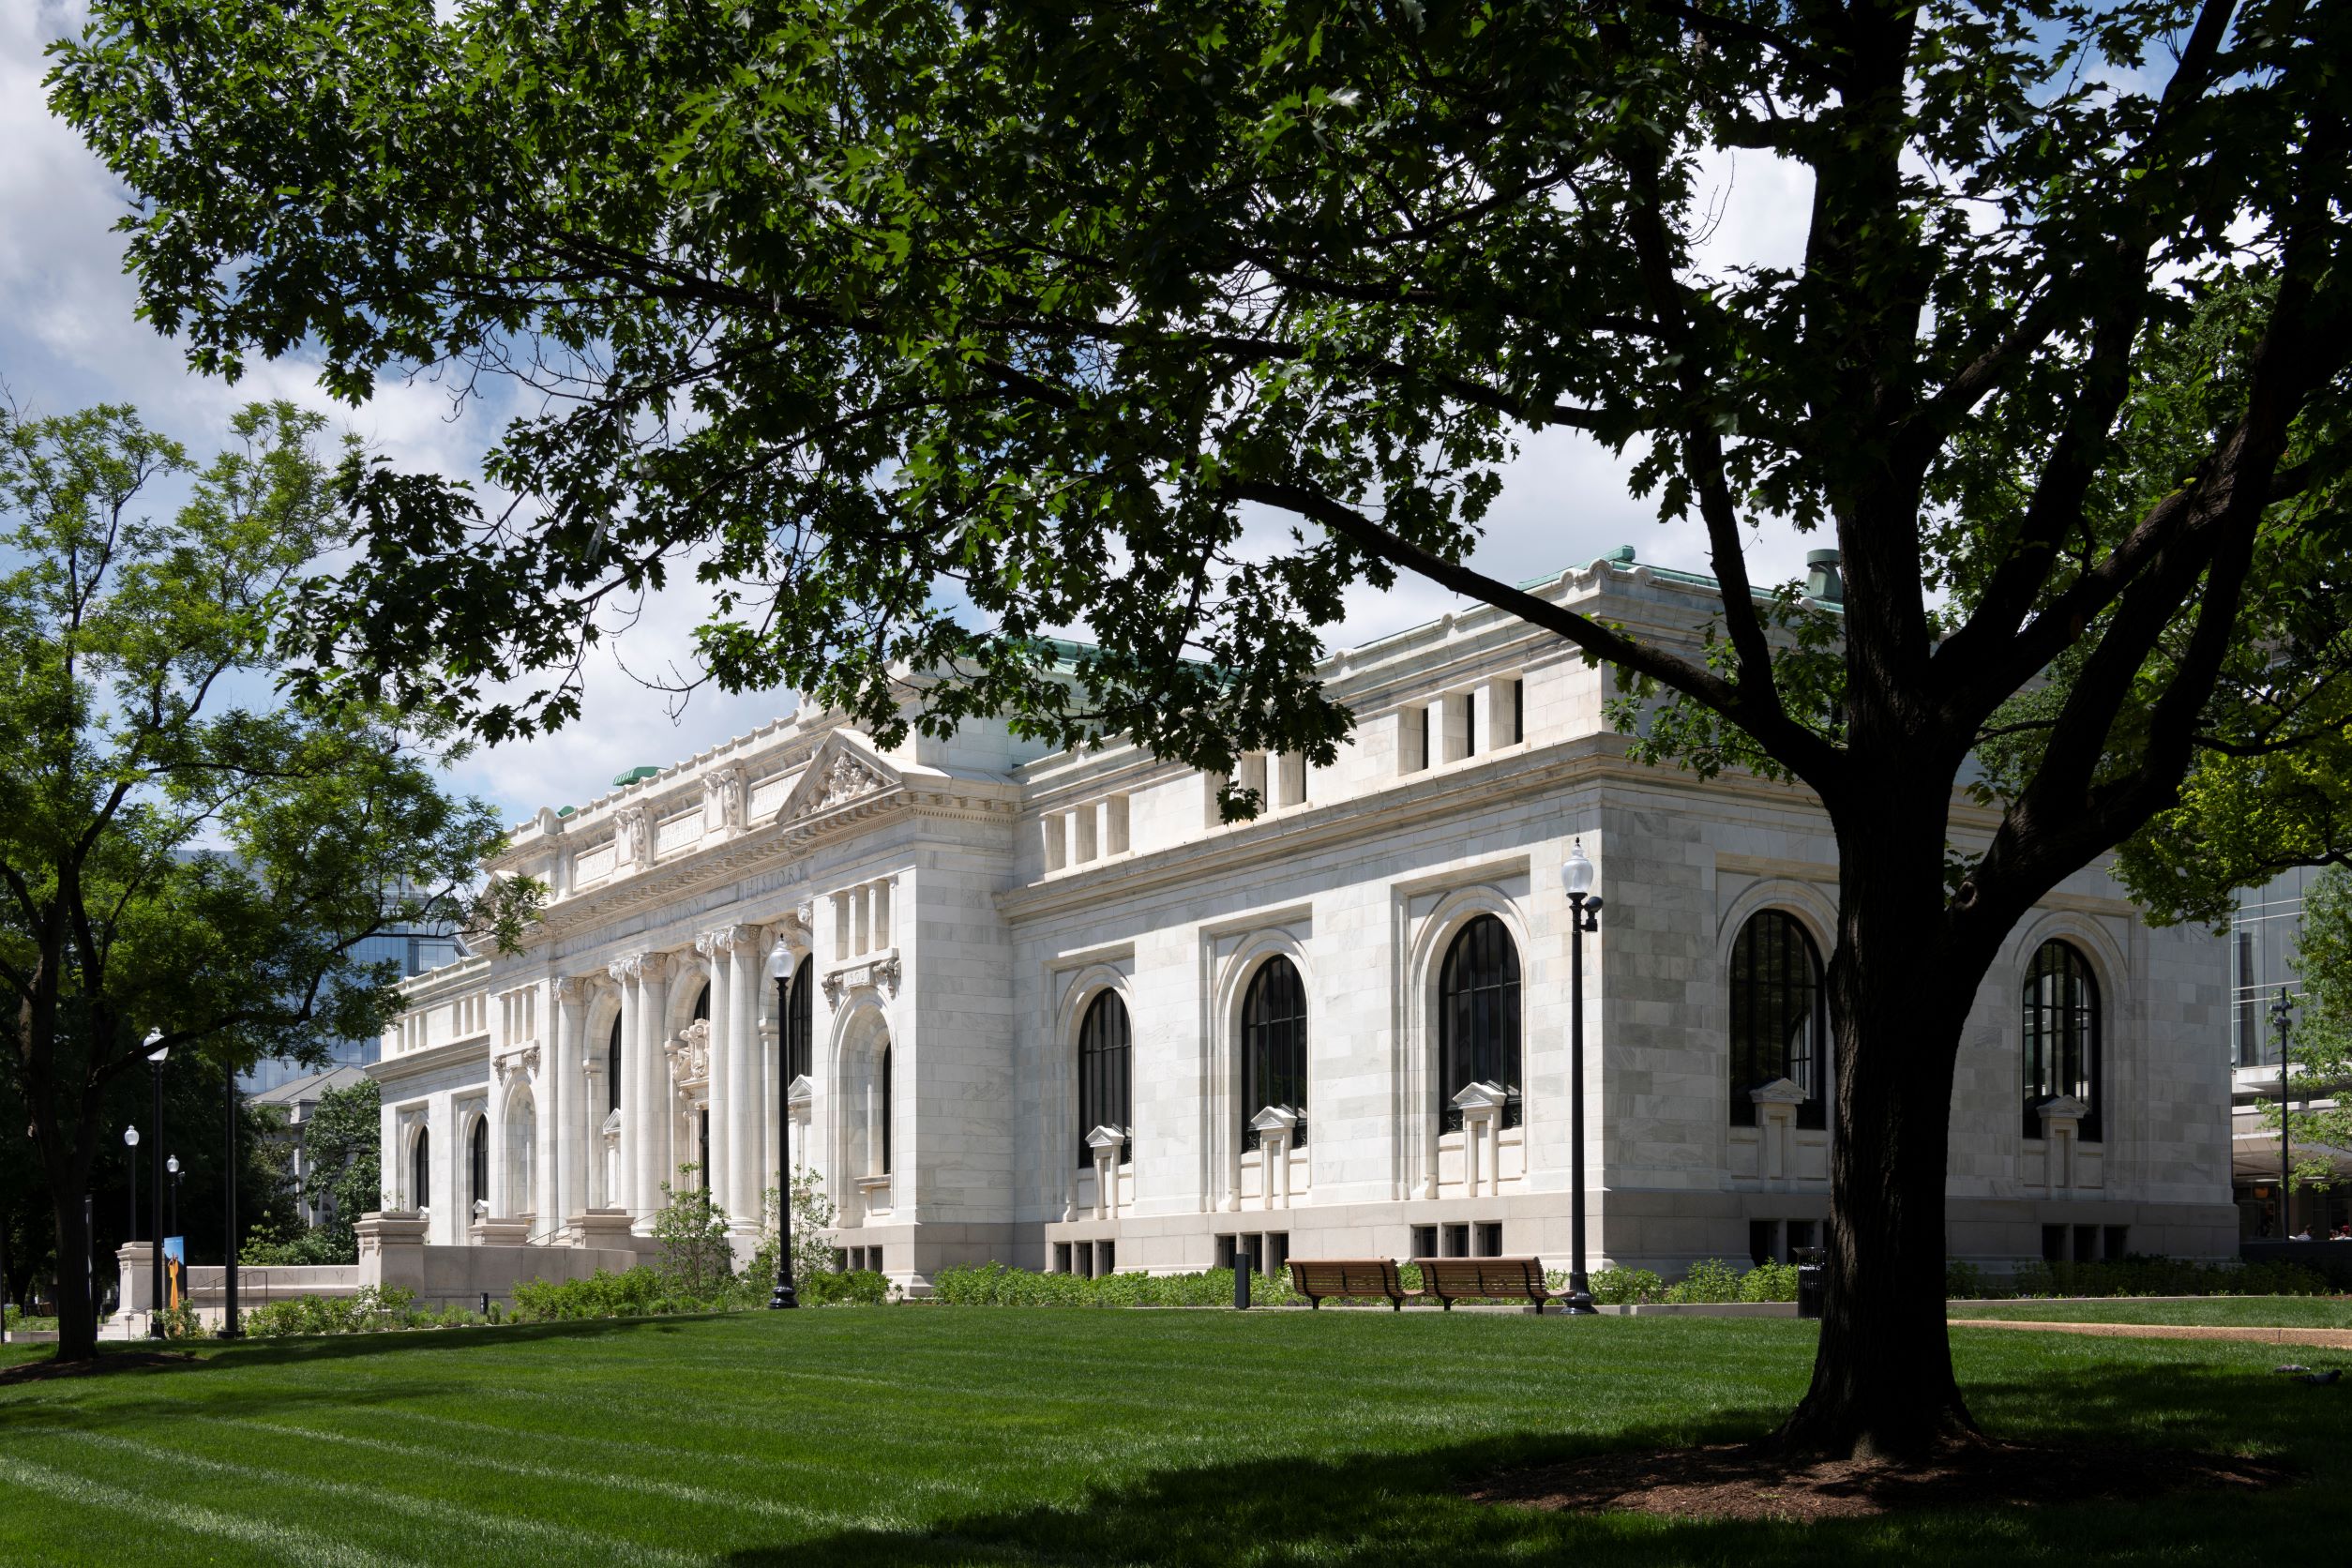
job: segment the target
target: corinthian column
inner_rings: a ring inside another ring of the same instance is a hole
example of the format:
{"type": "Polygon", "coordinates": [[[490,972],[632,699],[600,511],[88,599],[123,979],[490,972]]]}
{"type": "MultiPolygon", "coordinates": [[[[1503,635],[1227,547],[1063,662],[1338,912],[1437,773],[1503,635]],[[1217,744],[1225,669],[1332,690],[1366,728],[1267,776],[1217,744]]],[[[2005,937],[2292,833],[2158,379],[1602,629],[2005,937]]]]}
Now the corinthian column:
{"type": "Polygon", "coordinates": [[[761,1214],[763,1164],[761,1112],[766,1095],[762,1080],[755,1012],[760,963],[760,933],[757,927],[740,925],[728,930],[729,979],[725,992],[728,1018],[726,1041],[729,1099],[725,1102],[732,1215],[741,1227],[756,1229],[761,1214]]]}
{"type": "Polygon", "coordinates": [[[671,1108],[668,1066],[664,1053],[669,982],[672,965],[670,954],[645,954],[639,965],[638,1031],[634,1045],[638,1095],[634,1104],[625,1105],[625,1123],[639,1127],[631,1208],[641,1216],[650,1216],[662,1206],[660,1183],[674,1177],[671,1157],[671,1108]]]}
{"type": "Polygon", "coordinates": [[[629,1209],[636,1207],[635,1179],[638,1149],[642,1140],[642,1116],[638,1080],[642,1058],[640,1020],[641,1000],[639,980],[641,958],[634,957],[611,962],[607,972],[619,988],[621,1001],[619,1085],[621,1118],[618,1181],[603,1193],[604,1206],[629,1209]]]}
{"type": "Polygon", "coordinates": [[[568,1223],[572,1215],[585,1208],[582,1182],[585,1168],[584,1153],[592,1135],[585,1112],[583,1009],[588,983],[580,977],[561,977],[554,982],[555,1013],[552,1049],[547,1056],[543,1079],[549,1091],[543,1120],[551,1129],[552,1155],[542,1168],[541,1230],[549,1230],[568,1223]]]}
{"type": "Polygon", "coordinates": [[[710,1168],[704,1174],[715,1203],[732,1214],[733,1197],[729,1185],[728,1134],[725,1108],[730,1092],[725,1040],[727,1022],[727,966],[725,957],[726,930],[722,930],[699,934],[694,945],[704,960],[704,973],[709,988],[709,1107],[711,1114],[710,1168]]]}

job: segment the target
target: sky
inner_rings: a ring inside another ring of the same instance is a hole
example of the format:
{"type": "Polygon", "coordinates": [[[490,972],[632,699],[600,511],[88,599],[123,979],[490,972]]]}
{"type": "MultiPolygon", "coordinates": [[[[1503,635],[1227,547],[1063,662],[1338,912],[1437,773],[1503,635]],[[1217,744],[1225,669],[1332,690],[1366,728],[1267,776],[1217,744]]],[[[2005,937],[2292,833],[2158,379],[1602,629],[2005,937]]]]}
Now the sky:
{"type": "MultiPolygon", "coordinates": [[[[314,367],[297,356],[252,367],[234,386],[188,370],[180,346],[138,320],[113,223],[126,209],[125,194],[71,129],[49,116],[40,84],[46,43],[81,27],[83,0],[8,0],[0,5],[0,387],[29,414],[57,414],[100,402],[128,402],[202,458],[217,443],[230,411],[256,398],[283,398],[329,413],[333,430],[353,432],[396,464],[473,476],[503,417],[496,403],[456,407],[446,386],[428,382],[385,385],[359,408],[333,401],[316,386],[314,367]]],[[[702,593],[690,582],[675,585],[591,660],[581,719],[553,734],[481,750],[455,764],[450,782],[519,822],[543,805],[584,802],[630,766],[668,763],[738,735],[796,706],[789,691],[728,695],[706,686],[682,706],[627,673],[688,664],[702,593]]],[[[1576,431],[1534,438],[1510,468],[1471,565],[1515,582],[1589,561],[1627,543],[1646,561],[1704,572],[1709,566],[1703,534],[1696,522],[1661,526],[1651,503],[1628,494],[1624,462],[1576,431]]],[[[1709,170],[1722,212],[1701,261],[1793,264],[1800,255],[1810,192],[1803,171],[1753,153],[1709,170]]],[[[1458,597],[1410,578],[1388,595],[1359,587],[1330,645],[1356,646],[1464,607],[1458,597]]],[[[1762,582],[1802,576],[1803,550],[1819,542],[1786,531],[1759,537],[1750,549],[1751,573],[1762,582]]]]}

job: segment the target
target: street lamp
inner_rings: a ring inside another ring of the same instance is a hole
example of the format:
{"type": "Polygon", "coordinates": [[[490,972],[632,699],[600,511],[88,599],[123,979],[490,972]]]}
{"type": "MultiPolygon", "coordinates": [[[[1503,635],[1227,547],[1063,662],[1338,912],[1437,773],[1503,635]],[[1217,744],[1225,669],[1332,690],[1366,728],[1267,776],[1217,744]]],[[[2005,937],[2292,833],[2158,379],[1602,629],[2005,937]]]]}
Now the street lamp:
{"type": "Polygon", "coordinates": [[[170,1188],[170,1219],[166,1234],[178,1235],[177,1214],[177,1199],[182,1175],[182,1167],[175,1154],[168,1157],[165,1167],[171,1178],[170,1188]]]}
{"type": "Polygon", "coordinates": [[[122,1137],[128,1151],[128,1184],[129,1200],[128,1228],[126,1237],[127,1244],[138,1241],[137,1149],[141,1140],[141,1134],[135,1124],[127,1126],[122,1137]]]}
{"type": "MultiPolygon", "coordinates": [[[[165,1338],[165,1328],[161,1314],[165,1290],[162,1249],[159,1238],[151,1250],[151,1307],[149,1319],[149,1335],[153,1338],[165,1338]]],[[[152,1031],[143,1042],[152,1071],[155,1123],[159,1137],[163,1126],[162,1097],[162,1071],[168,1053],[160,1030],[152,1031]]],[[[153,1168],[153,1211],[159,1218],[163,1208],[163,1170],[161,1162],[151,1162],[153,1168]]]]}
{"type": "Polygon", "coordinates": [[[240,1337],[239,1319],[236,1198],[238,1105],[236,1071],[223,1061],[226,1152],[222,1179],[224,1197],[224,1307],[219,1337],[226,1340],[240,1337]]]}
{"type": "Polygon", "coordinates": [[[1596,930],[1603,900],[1592,893],[1597,871],[1582,850],[1579,837],[1560,868],[1563,887],[1571,906],[1572,966],[1571,1041],[1572,1168],[1572,1266],[1566,1312],[1571,1315],[1595,1315],[1587,1272],[1583,985],[1582,935],[1596,930]]]}
{"type": "Polygon", "coordinates": [[[2281,1239],[2292,1239],[2294,1232],[2291,1222],[2292,1181],[2291,1147],[2288,1122],[2289,1105],[2288,1085],[2290,1027],[2294,1003],[2285,987],[2282,986],[2270,1012],[2279,1035],[2281,1057],[2280,1068],[2281,1136],[2281,1239]]]}
{"type": "Polygon", "coordinates": [[[776,988],[779,1194],[777,1274],[769,1306],[771,1310],[796,1309],[799,1304],[792,1272],[792,1198],[790,1138],[792,1119],[790,1100],[792,1058],[790,949],[779,942],[776,950],[776,988]]]}

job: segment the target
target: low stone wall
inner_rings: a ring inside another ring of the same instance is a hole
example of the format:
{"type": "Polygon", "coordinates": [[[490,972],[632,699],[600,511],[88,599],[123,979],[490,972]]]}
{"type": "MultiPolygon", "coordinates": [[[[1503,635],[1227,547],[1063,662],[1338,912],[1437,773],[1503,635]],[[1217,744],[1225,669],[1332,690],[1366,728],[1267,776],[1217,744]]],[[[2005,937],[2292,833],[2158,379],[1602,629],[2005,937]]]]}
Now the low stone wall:
{"type": "Polygon", "coordinates": [[[429,1244],[424,1241],[425,1221],[415,1214],[387,1212],[366,1214],[357,1225],[361,1259],[356,1271],[357,1284],[409,1290],[425,1305],[477,1305],[485,1292],[495,1302],[509,1299],[516,1284],[529,1279],[556,1283],[587,1278],[598,1270],[620,1274],[644,1260],[639,1239],[607,1226],[577,1227],[575,1231],[605,1245],[429,1244]]]}

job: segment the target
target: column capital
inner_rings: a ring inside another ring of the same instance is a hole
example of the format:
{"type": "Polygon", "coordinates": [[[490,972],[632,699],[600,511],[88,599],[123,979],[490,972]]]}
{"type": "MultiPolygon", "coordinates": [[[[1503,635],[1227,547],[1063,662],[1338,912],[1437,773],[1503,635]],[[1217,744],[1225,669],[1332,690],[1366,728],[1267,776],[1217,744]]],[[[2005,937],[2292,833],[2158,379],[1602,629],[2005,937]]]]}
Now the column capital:
{"type": "Polygon", "coordinates": [[[673,955],[668,952],[649,952],[637,958],[637,972],[641,981],[660,982],[671,977],[675,966],[673,955]]]}
{"type": "Polygon", "coordinates": [[[558,977],[554,982],[554,993],[558,1003],[566,1005],[578,1005],[585,1002],[591,994],[595,983],[594,976],[570,975],[558,977]]]}
{"type": "Polygon", "coordinates": [[[638,975],[642,960],[642,954],[612,959],[607,966],[607,972],[611,981],[624,986],[638,975]]]}

